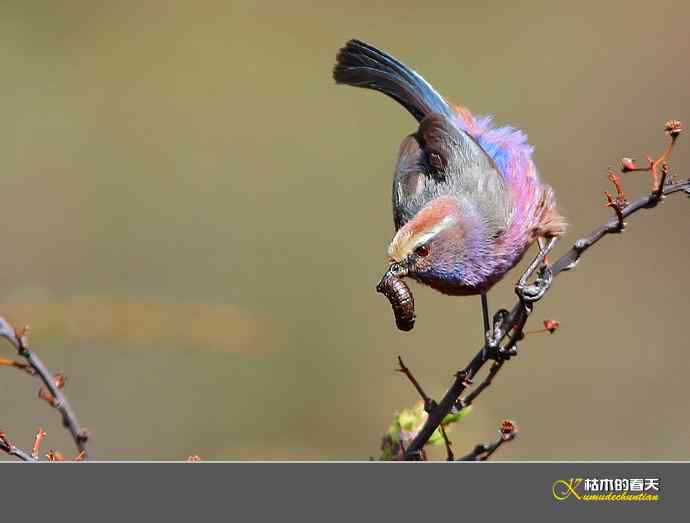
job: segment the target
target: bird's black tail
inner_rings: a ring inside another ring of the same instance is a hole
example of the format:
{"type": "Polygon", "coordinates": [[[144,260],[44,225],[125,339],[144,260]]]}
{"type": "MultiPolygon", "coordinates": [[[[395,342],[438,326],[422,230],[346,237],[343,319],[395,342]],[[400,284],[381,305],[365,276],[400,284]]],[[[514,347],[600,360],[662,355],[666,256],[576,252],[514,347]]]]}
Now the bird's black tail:
{"type": "Polygon", "coordinates": [[[434,112],[450,116],[452,112],[448,104],[440,94],[416,72],[400,62],[390,55],[364,42],[357,40],[351,40],[338,52],[333,74],[336,83],[377,90],[396,100],[408,110],[419,122],[428,114],[434,112]]]}

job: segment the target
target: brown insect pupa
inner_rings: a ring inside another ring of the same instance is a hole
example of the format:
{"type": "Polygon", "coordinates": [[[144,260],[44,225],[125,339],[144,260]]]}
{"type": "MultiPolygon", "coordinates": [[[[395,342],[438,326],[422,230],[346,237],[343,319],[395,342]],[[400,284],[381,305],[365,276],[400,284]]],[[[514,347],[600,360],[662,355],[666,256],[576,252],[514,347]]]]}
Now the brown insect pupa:
{"type": "Polygon", "coordinates": [[[397,328],[403,331],[409,331],[413,329],[415,321],[414,303],[414,299],[408,286],[399,278],[391,274],[387,273],[381,280],[376,287],[377,292],[384,294],[389,301],[393,310],[397,328]]]}

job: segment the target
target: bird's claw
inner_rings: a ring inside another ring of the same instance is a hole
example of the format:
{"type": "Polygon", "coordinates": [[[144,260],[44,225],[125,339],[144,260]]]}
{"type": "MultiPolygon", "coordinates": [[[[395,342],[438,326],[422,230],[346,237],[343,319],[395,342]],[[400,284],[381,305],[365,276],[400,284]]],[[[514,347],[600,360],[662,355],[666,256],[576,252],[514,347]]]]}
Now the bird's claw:
{"type": "Polygon", "coordinates": [[[534,283],[528,284],[522,280],[516,285],[515,290],[516,293],[521,300],[526,303],[533,303],[541,299],[549,288],[553,280],[553,273],[549,265],[543,264],[539,270],[538,276],[534,283]]]}
{"type": "Polygon", "coordinates": [[[499,344],[500,337],[496,335],[496,332],[488,331],[485,334],[485,344],[488,349],[494,349],[498,348],[499,344]]]}
{"type": "Polygon", "coordinates": [[[485,333],[485,341],[487,348],[494,350],[499,348],[503,333],[502,329],[504,320],[510,313],[505,309],[500,309],[493,315],[492,328],[485,333]]]}

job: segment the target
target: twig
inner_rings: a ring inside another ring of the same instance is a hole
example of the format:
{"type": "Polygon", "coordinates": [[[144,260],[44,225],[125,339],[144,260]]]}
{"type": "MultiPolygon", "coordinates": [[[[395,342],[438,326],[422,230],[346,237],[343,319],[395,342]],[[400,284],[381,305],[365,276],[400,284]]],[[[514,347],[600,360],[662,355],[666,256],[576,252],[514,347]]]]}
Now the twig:
{"type": "Polygon", "coordinates": [[[458,461],[486,461],[490,457],[504,444],[509,441],[500,437],[497,441],[491,444],[477,444],[472,451],[458,459],[458,461]]]}
{"type": "MultiPolygon", "coordinates": [[[[613,208],[618,221],[618,226],[616,232],[623,232],[625,225],[624,218],[622,214],[622,211],[628,203],[623,190],[620,177],[615,174],[611,168],[608,169],[608,178],[615,187],[617,195],[615,199],[612,196],[608,191],[603,192],[607,199],[606,207],[613,208]]],[[[631,160],[624,158],[622,161],[624,168],[630,169],[629,165],[634,165],[631,160]]]]}
{"type": "MultiPolygon", "coordinates": [[[[560,272],[574,268],[583,253],[608,234],[617,232],[618,223],[618,219],[612,219],[594,231],[588,236],[580,239],[575,242],[572,248],[562,256],[552,265],[551,269],[555,278],[560,272]]],[[[626,206],[622,211],[623,219],[641,210],[654,208],[661,199],[655,194],[650,194],[626,206]]],[[[685,191],[686,192],[690,190],[690,178],[676,183],[664,186],[661,192],[661,196],[668,196],[677,192],[685,191]]]]}
{"type": "Polygon", "coordinates": [[[46,434],[42,427],[39,427],[37,431],[32,449],[31,455],[36,459],[38,459],[39,452],[42,441],[46,435],[46,434]]]}
{"type": "Polygon", "coordinates": [[[477,444],[469,453],[465,455],[458,459],[458,461],[479,461],[479,457],[488,451],[490,445],[484,444],[477,444]]]}
{"type": "Polygon", "coordinates": [[[8,340],[15,348],[20,356],[24,358],[28,364],[40,378],[48,392],[52,398],[51,405],[61,413],[63,426],[68,429],[82,458],[86,458],[88,454],[86,444],[89,434],[79,426],[76,416],[69,402],[60,389],[64,382],[64,377],[60,375],[53,375],[38,356],[28,345],[26,328],[21,331],[15,330],[4,318],[0,317],[0,335],[8,340]]]}
{"type": "Polygon", "coordinates": [[[27,452],[17,447],[10,442],[7,438],[4,432],[0,431],[0,450],[23,461],[28,462],[36,462],[39,461],[27,452]]]}
{"type": "Polygon", "coordinates": [[[447,456],[447,461],[454,461],[454,454],[451,448],[452,443],[450,441],[447,435],[443,422],[439,427],[443,438],[446,450],[447,456]]]}
{"type": "Polygon", "coordinates": [[[0,366],[8,366],[13,367],[26,372],[31,375],[35,375],[35,371],[28,364],[20,362],[15,360],[4,358],[0,358],[0,366]]]}
{"type": "Polygon", "coordinates": [[[657,200],[663,199],[663,188],[666,182],[667,178],[669,174],[669,167],[668,163],[664,162],[661,167],[662,174],[657,188],[654,193],[657,200]]]}
{"type": "Polygon", "coordinates": [[[607,199],[606,207],[613,208],[618,222],[616,232],[623,232],[625,227],[624,217],[622,212],[623,208],[619,201],[613,198],[609,192],[603,192],[607,199]]]}
{"type": "Polygon", "coordinates": [[[517,432],[517,427],[511,420],[504,420],[501,424],[499,440],[491,444],[479,444],[475,446],[471,452],[458,459],[458,461],[485,461],[493,455],[502,445],[515,439],[517,432]]]}
{"type": "Polygon", "coordinates": [[[398,358],[399,368],[395,370],[404,374],[412,384],[422,399],[424,403],[424,408],[427,413],[433,408],[435,407],[435,403],[425,392],[412,373],[409,369],[404,363],[400,355],[398,358]]]}
{"type": "Polygon", "coordinates": [[[671,138],[665,150],[656,160],[647,155],[648,166],[639,168],[631,158],[623,158],[621,162],[622,164],[622,172],[650,172],[652,176],[652,193],[657,193],[657,199],[662,195],[659,189],[663,187],[665,175],[661,178],[658,172],[659,167],[666,165],[668,159],[672,151],[678,137],[683,131],[683,127],[681,122],[677,120],[670,120],[665,123],[664,129],[667,135],[671,138]]]}
{"type": "Polygon", "coordinates": [[[560,322],[556,320],[552,319],[548,319],[543,321],[543,328],[535,330],[527,331],[523,332],[525,336],[529,335],[546,334],[552,334],[560,328],[560,322]]]}

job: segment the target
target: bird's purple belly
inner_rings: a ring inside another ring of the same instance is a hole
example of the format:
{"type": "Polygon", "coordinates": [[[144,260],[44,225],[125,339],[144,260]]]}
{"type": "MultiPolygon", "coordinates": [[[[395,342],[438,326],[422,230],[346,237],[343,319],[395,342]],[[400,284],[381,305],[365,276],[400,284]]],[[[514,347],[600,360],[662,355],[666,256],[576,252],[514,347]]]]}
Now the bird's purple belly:
{"type": "Polygon", "coordinates": [[[524,242],[520,249],[514,250],[504,256],[493,257],[483,263],[475,263],[473,268],[466,265],[459,265],[446,272],[440,274],[433,271],[427,273],[411,275],[418,281],[444,294],[454,296],[466,296],[482,294],[487,292],[507,274],[513,267],[519,263],[529,248],[532,242],[524,242]]]}

